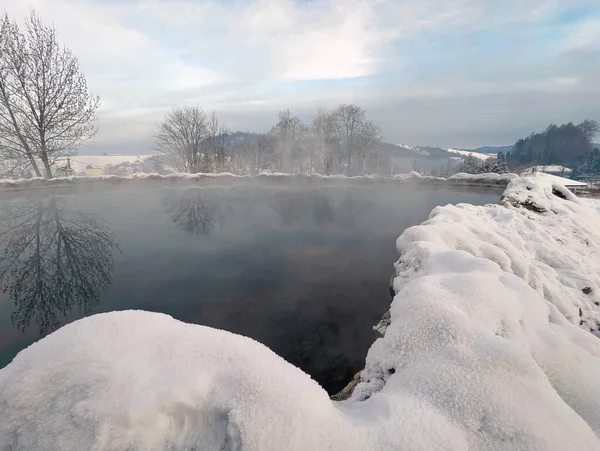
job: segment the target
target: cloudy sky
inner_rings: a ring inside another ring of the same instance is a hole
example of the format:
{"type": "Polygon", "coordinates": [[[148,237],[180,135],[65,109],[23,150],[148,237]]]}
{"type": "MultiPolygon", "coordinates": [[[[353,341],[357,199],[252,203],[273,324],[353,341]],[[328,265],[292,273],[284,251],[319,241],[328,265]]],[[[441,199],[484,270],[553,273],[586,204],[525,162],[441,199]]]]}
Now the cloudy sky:
{"type": "Polygon", "coordinates": [[[463,148],[514,143],[517,138],[550,124],[600,117],[600,2],[596,0],[34,0],[0,0],[0,4],[13,18],[22,18],[33,6],[45,22],[54,24],[61,40],[77,54],[91,89],[101,97],[99,132],[94,141],[86,145],[86,152],[137,153],[149,150],[153,128],[163,113],[174,105],[195,104],[217,112],[233,130],[260,131],[268,129],[281,109],[287,108],[309,122],[314,109],[350,102],[359,103],[382,128],[387,142],[463,148]]]}

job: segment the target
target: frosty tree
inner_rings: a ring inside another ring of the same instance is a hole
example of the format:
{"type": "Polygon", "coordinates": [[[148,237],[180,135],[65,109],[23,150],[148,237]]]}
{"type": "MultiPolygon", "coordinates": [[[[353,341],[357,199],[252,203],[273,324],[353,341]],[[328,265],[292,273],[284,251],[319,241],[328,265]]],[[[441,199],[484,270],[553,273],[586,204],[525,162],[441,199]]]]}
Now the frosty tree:
{"type": "Polygon", "coordinates": [[[192,106],[176,107],[166,114],[163,120],[158,126],[158,130],[155,135],[155,148],[158,153],[159,163],[176,171],[188,173],[211,172],[216,169],[219,173],[225,169],[226,160],[227,128],[220,122],[215,113],[209,117],[204,110],[197,105],[192,106]]]}
{"type": "Polygon", "coordinates": [[[159,125],[155,138],[155,147],[167,165],[179,172],[196,173],[206,171],[206,165],[203,159],[203,146],[208,134],[208,118],[205,112],[198,106],[174,107],[165,117],[159,125]]]}
{"type": "Polygon", "coordinates": [[[496,158],[489,158],[485,160],[482,160],[472,155],[467,155],[461,162],[459,171],[461,172],[473,174],[488,173],[495,173],[502,174],[508,172],[508,168],[504,159],[496,158]]]}
{"type": "Polygon", "coordinates": [[[52,178],[51,168],[58,157],[73,153],[82,142],[94,136],[97,130],[95,124],[99,98],[90,93],[84,76],[80,71],[78,60],[70,50],[59,44],[54,27],[44,26],[35,12],[30,12],[23,30],[5,14],[0,27],[0,152],[5,160],[10,160],[16,166],[31,166],[37,176],[42,176],[37,160],[41,161],[46,177],[52,178]]]}
{"type": "Polygon", "coordinates": [[[338,144],[342,150],[343,156],[345,162],[340,161],[340,172],[342,172],[342,165],[345,165],[345,171],[347,175],[362,173],[377,169],[378,165],[378,147],[381,141],[381,131],[373,122],[366,119],[366,111],[361,107],[355,104],[342,104],[334,111],[335,125],[339,142],[338,144]]]}
{"type": "Polygon", "coordinates": [[[308,134],[308,129],[297,116],[292,116],[289,109],[279,113],[278,121],[272,128],[270,133],[275,143],[276,152],[279,159],[280,170],[284,172],[293,172],[295,160],[301,163],[301,155],[304,141],[308,134]]]}

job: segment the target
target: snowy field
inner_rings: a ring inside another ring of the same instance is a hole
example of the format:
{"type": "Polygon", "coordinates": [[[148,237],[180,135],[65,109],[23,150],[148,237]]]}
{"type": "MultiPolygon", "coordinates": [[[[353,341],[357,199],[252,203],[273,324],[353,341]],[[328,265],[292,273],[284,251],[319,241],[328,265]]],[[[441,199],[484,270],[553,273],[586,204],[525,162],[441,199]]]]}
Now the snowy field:
{"type": "MultiPolygon", "coordinates": [[[[153,155],[148,154],[146,155],[77,155],[70,158],[71,166],[76,173],[85,172],[88,167],[91,167],[95,169],[103,169],[109,165],[116,165],[127,162],[132,162],[145,160],[153,155]]],[[[66,158],[62,158],[58,160],[62,165],[66,165],[66,158]]]]}
{"type": "Polygon", "coordinates": [[[486,160],[490,158],[494,158],[495,156],[493,155],[480,153],[467,150],[463,150],[453,149],[450,148],[446,150],[451,153],[459,154],[465,156],[472,156],[481,160],[486,160]]]}
{"type": "Polygon", "coordinates": [[[97,315],[73,322],[21,352],[12,363],[0,371],[0,450],[96,449],[195,450],[583,450],[600,449],[600,204],[579,198],[542,176],[511,179],[500,204],[481,207],[464,204],[436,208],[424,224],[407,229],[396,243],[400,254],[393,283],[396,294],[390,309],[390,322],[378,327],[384,336],[375,341],[366,358],[366,367],[350,400],[334,403],[315,381],[252,339],[201,326],[186,324],[161,314],[133,311],[97,315]]]}

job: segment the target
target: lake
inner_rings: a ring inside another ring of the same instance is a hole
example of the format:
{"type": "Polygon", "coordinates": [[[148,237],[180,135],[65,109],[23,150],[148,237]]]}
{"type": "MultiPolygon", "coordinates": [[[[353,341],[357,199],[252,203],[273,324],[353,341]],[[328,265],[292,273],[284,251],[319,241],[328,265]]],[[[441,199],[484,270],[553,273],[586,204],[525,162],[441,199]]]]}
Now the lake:
{"type": "Polygon", "coordinates": [[[211,326],[252,337],[313,376],[331,395],[341,389],[364,364],[366,353],[375,338],[372,328],[390,306],[389,282],[397,255],[394,240],[408,227],[423,222],[435,206],[463,202],[474,204],[497,203],[501,191],[454,189],[444,186],[371,184],[324,186],[270,186],[244,183],[233,186],[166,186],[166,182],[65,189],[24,191],[3,196],[0,202],[0,270],[4,292],[0,294],[0,367],[5,366],[23,348],[66,323],[90,314],[114,310],[141,309],[166,313],[182,321],[211,326]]]}

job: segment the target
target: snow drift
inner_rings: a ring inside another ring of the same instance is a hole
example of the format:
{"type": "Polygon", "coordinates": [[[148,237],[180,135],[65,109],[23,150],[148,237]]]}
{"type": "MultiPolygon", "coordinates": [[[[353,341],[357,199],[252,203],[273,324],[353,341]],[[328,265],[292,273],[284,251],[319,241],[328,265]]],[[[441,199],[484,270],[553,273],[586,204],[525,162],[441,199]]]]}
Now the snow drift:
{"type": "Polygon", "coordinates": [[[436,208],[424,224],[406,230],[397,242],[401,257],[396,264],[395,297],[390,310],[390,319],[380,330],[383,336],[370,349],[361,379],[349,401],[331,402],[323,389],[309,377],[254,340],[209,328],[182,323],[162,314],[128,311],[91,316],[66,326],[21,352],[0,374],[0,450],[150,449],[205,450],[415,450],[600,449],[600,342],[599,338],[600,216],[597,209],[544,178],[512,179],[500,204],[477,207],[466,204],[436,208]]]}

